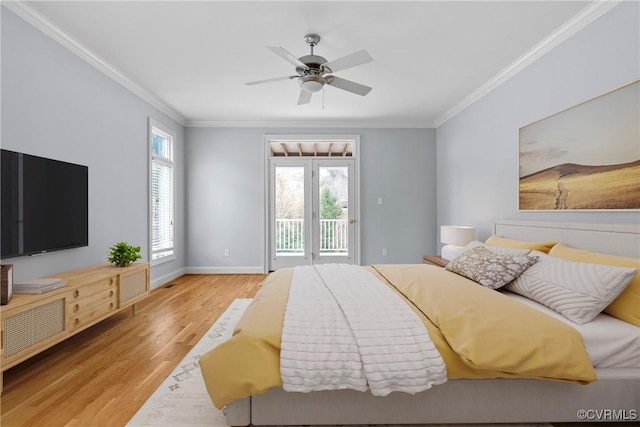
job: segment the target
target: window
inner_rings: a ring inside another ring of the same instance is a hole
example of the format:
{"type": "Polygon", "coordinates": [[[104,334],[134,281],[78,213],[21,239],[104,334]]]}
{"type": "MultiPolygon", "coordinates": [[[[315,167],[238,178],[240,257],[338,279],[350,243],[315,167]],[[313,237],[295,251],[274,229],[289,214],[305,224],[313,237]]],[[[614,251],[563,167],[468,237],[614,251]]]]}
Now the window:
{"type": "Polygon", "coordinates": [[[151,228],[150,232],[151,238],[151,257],[152,265],[175,259],[175,179],[174,146],[175,134],[151,119],[149,125],[151,160],[151,210],[151,228]]]}

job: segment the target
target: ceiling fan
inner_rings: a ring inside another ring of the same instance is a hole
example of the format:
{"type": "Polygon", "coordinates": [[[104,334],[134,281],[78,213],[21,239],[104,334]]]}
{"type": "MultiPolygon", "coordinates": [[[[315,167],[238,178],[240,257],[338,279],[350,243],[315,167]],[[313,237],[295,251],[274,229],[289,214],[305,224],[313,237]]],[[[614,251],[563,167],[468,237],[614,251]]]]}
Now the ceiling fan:
{"type": "Polygon", "coordinates": [[[246,83],[246,85],[254,85],[290,79],[297,79],[301,89],[298,104],[308,104],[311,100],[312,94],[321,90],[325,84],[356,94],[363,96],[367,95],[373,88],[336,76],[332,73],[367,63],[374,60],[364,49],[329,62],[323,57],[314,54],[314,47],[320,42],[320,36],[316,34],[307,34],[304,38],[311,50],[311,54],[297,58],[282,47],[267,47],[273,52],[287,61],[296,66],[296,75],[280,77],[246,83]]]}

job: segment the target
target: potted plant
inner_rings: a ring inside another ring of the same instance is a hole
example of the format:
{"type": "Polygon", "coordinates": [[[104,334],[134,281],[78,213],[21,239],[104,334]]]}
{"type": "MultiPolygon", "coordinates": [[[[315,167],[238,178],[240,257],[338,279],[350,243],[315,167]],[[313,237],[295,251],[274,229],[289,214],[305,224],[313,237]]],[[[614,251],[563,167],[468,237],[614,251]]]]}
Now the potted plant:
{"type": "Polygon", "coordinates": [[[110,253],[108,259],[108,261],[120,267],[126,267],[137,260],[143,258],[139,253],[141,249],[140,246],[134,246],[130,245],[125,242],[119,242],[110,248],[110,253]]]}

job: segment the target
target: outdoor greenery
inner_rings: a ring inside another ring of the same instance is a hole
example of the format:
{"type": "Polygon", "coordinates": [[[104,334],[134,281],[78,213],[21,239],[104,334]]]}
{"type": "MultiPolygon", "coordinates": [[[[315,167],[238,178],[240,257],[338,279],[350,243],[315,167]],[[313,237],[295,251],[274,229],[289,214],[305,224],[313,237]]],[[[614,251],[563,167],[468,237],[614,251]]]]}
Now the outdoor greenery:
{"type": "Polygon", "coordinates": [[[339,205],[336,197],[332,193],[328,185],[324,184],[322,188],[320,199],[320,219],[337,219],[341,218],[343,213],[342,209],[339,205]]]}
{"type": "Polygon", "coordinates": [[[304,217],[304,177],[302,168],[297,168],[291,167],[289,168],[279,168],[276,172],[276,189],[275,193],[276,199],[276,218],[281,219],[300,219],[304,217]]]}
{"type": "MultiPolygon", "coordinates": [[[[275,170],[275,193],[276,245],[279,253],[298,253],[305,245],[305,208],[304,167],[280,167],[275,170]]],[[[348,214],[346,209],[347,187],[347,181],[348,177],[343,167],[327,167],[320,170],[319,218],[321,222],[320,233],[320,242],[321,248],[330,248],[343,245],[345,239],[342,235],[345,227],[341,220],[345,220],[348,214]]]]}

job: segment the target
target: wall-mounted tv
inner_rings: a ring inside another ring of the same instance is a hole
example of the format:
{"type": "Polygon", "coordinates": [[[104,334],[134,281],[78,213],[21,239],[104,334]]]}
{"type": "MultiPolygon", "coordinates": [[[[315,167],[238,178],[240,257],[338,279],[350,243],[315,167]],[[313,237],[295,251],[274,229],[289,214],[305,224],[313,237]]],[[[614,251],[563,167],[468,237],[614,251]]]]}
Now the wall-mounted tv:
{"type": "Polygon", "coordinates": [[[88,246],[88,168],[89,167],[1,149],[0,154],[0,212],[0,236],[1,242],[0,259],[36,254],[77,247],[88,246]]]}

